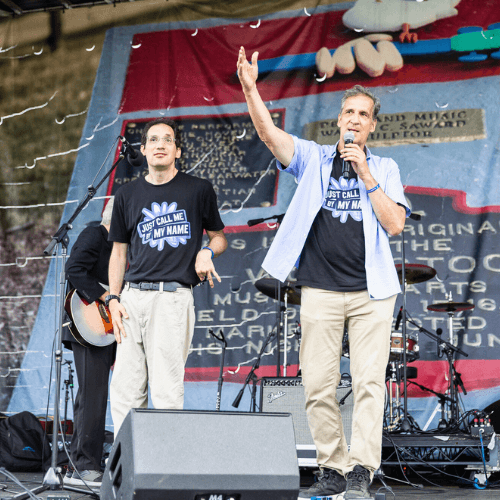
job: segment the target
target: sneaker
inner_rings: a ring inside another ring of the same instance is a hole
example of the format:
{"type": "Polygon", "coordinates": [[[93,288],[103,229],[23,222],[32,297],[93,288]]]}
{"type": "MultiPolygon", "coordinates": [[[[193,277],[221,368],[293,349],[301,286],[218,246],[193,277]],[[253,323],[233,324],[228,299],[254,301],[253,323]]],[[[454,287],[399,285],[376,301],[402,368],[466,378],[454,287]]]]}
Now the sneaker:
{"type": "Polygon", "coordinates": [[[370,472],[365,468],[359,465],[356,465],[353,470],[346,475],[347,483],[347,488],[343,499],[351,499],[370,498],[369,486],[371,482],[370,477],[370,472]]]}
{"type": "Polygon", "coordinates": [[[82,486],[100,487],[102,483],[103,474],[101,471],[89,470],[77,471],[75,470],[72,475],[71,479],[68,480],[66,484],[82,486]]]}
{"type": "Polygon", "coordinates": [[[298,498],[309,498],[327,496],[342,493],[346,488],[346,481],[343,476],[333,469],[323,469],[316,475],[317,481],[312,486],[305,490],[299,492],[298,498]]]}

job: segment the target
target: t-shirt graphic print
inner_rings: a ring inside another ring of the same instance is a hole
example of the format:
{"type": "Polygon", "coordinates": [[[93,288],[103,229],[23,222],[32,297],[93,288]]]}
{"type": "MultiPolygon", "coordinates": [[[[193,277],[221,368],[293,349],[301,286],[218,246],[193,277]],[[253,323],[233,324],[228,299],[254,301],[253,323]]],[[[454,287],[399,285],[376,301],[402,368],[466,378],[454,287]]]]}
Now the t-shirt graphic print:
{"type": "Polygon", "coordinates": [[[362,221],[362,214],[360,202],[360,195],[357,178],[352,178],[348,180],[341,176],[338,181],[331,177],[327,193],[323,203],[323,208],[332,212],[332,217],[339,218],[341,223],[345,223],[350,215],[355,221],[362,221]]]}
{"type": "Polygon", "coordinates": [[[177,203],[175,202],[169,205],[166,201],[161,204],[153,202],[150,210],[143,208],[144,219],[137,226],[138,233],[141,238],[144,245],[149,244],[151,248],[157,248],[159,252],[163,250],[165,243],[175,248],[182,244],[186,244],[187,240],[191,238],[191,227],[190,223],[187,219],[185,210],[177,210],[177,203]]]}

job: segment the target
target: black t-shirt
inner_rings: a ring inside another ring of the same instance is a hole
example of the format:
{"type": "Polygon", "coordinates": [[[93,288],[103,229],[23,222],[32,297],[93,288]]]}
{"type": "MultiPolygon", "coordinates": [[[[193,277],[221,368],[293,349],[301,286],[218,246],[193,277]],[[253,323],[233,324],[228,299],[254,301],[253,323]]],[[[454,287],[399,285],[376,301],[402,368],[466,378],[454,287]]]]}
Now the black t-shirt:
{"type": "Polygon", "coordinates": [[[142,177],[121,187],[116,193],[109,237],[110,241],[128,243],[128,258],[129,266],[125,274],[125,281],[136,282],[146,281],[150,282],[175,281],[189,285],[196,285],[200,281],[195,271],[196,256],[201,247],[203,230],[218,231],[224,228],[217,206],[217,199],[211,182],[178,171],[174,178],[166,184],[156,185],[149,183],[142,177]]]}
{"type": "Polygon", "coordinates": [[[87,227],[81,232],[71,250],[71,253],[66,265],[66,271],[67,277],[71,284],[72,288],[76,288],[80,296],[91,303],[98,299],[106,290],[99,283],[108,285],[108,266],[112,248],[112,244],[108,240],[108,231],[102,224],[97,227],[93,226],[87,227]]]}
{"type": "Polygon", "coordinates": [[[342,177],[342,168],[343,162],[337,150],[333,163],[328,191],[322,206],[314,221],[301,254],[297,277],[297,285],[342,292],[353,291],[359,291],[367,289],[365,262],[365,245],[357,175],[351,167],[348,181],[342,177]]]}

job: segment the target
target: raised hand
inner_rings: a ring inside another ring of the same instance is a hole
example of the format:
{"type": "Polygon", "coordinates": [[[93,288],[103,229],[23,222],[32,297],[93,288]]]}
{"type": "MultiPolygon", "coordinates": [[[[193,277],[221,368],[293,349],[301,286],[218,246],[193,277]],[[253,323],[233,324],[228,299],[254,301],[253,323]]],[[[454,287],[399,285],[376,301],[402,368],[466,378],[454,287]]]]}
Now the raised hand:
{"type": "Polygon", "coordinates": [[[251,64],[247,61],[245,50],[244,47],[240,47],[237,63],[237,73],[244,92],[250,91],[256,86],[256,82],[258,77],[258,66],[257,62],[259,53],[255,51],[252,55],[251,64]]]}

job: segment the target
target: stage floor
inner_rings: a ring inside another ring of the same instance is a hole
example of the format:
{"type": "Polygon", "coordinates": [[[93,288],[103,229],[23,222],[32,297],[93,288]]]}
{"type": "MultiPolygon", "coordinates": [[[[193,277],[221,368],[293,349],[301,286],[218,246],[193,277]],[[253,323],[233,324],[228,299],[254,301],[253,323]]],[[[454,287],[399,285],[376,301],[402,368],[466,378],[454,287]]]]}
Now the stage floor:
{"type": "MultiPolygon", "coordinates": [[[[385,482],[392,488],[395,496],[389,493],[386,494],[386,499],[391,500],[394,498],[398,500],[430,499],[451,500],[460,499],[497,500],[499,497],[499,489],[488,489],[480,490],[473,488],[461,488],[454,484],[441,484],[439,481],[439,476],[433,476],[430,480],[439,486],[428,485],[421,489],[417,489],[407,485],[403,485],[389,479],[385,482]]],[[[48,490],[35,494],[40,499],[55,498],[59,495],[63,498],[69,498],[72,500],[84,500],[92,498],[93,496],[80,493],[63,490],[52,491],[48,490]]],[[[13,498],[17,494],[24,490],[20,487],[0,474],[0,500],[13,498]]],[[[41,473],[14,473],[15,476],[26,488],[31,489],[41,486],[43,479],[43,474],[41,473]]],[[[375,480],[371,488],[373,496],[382,485],[378,480],[375,480]]],[[[338,500],[342,500],[342,495],[338,495],[338,500]]],[[[496,480],[493,476],[491,480],[496,480]]],[[[421,485],[425,481],[420,481],[421,485]]]]}

